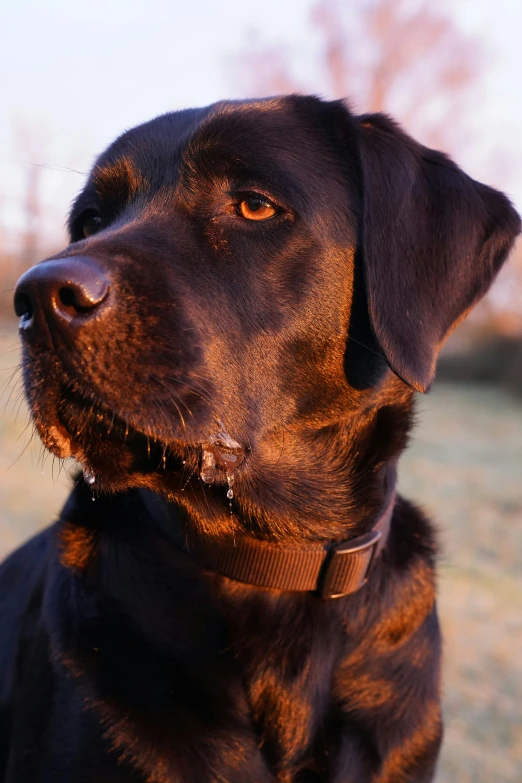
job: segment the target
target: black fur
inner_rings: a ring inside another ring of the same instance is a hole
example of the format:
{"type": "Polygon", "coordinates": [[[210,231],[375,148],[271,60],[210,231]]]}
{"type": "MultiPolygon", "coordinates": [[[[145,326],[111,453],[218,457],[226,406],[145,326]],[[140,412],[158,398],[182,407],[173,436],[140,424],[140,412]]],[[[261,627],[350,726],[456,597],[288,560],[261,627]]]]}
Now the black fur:
{"type": "Polygon", "coordinates": [[[0,778],[3,783],[69,782],[232,783],[419,783],[432,779],[440,743],[440,639],[435,606],[434,539],[431,524],[406,500],[397,500],[389,543],[362,590],[339,600],[255,588],[201,570],[185,546],[195,531],[231,539],[245,535],[287,543],[350,538],[370,529],[383,502],[386,476],[406,445],[411,422],[413,388],[426,389],[432,381],[437,351],[448,332],[487,289],[520,228],[518,217],[504,196],[469,179],[443,155],[421,147],[383,115],[353,117],[343,103],[293,96],[264,101],[231,103],[166,115],[124,134],[100,157],[70,216],[71,244],[58,258],[88,257],[111,287],[105,301],[89,311],[62,295],[58,305],[42,282],[35,305],[27,306],[28,277],[18,287],[17,309],[25,313],[24,370],[28,399],[44,443],[59,456],[73,453],[96,478],[92,490],[79,480],[59,521],[11,556],[0,571],[0,778]],[[198,480],[202,447],[224,428],[247,456],[234,475],[233,516],[229,511],[226,475],[220,470],[212,487],[198,480]],[[239,202],[254,191],[276,204],[276,215],[264,221],[249,221],[237,213],[239,202]],[[99,232],[84,240],[84,227],[94,220],[99,232]]]}

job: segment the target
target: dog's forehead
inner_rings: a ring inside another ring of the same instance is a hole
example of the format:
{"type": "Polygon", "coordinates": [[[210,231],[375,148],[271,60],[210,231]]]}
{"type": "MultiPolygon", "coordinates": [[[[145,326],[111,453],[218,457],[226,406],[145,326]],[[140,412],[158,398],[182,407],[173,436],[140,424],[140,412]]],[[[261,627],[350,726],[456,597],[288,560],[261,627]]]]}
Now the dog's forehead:
{"type": "Polygon", "coordinates": [[[100,196],[111,195],[119,189],[123,191],[136,189],[144,184],[143,180],[152,185],[159,179],[163,185],[168,174],[177,170],[182,150],[209,112],[211,107],[199,109],[188,109],[164,114],[125,132],[110,145],[98,158],[92,170],[87,187],[92,184],[100,196]]]}
{"type": "Polygon", "coordinates": [[[295,96],[252,101],[222,102],[203,108],[168,113],[126,132],[101,155],[93,170],[92,178],[98,191],[113,188],[116,180],[123,180],[132,189],[151,189],[173,183],[178,175],[180,163],[190,166],[199,165],[201,171],[210,172],[228,164],[253,168],[266,173],[279,166],[299,176],[303,166],[323,177],[332,163],[331,149],[325,129],[328,123],[318,121],[317,114],[327,105],[317,99],[305,99],[295,96]]]}

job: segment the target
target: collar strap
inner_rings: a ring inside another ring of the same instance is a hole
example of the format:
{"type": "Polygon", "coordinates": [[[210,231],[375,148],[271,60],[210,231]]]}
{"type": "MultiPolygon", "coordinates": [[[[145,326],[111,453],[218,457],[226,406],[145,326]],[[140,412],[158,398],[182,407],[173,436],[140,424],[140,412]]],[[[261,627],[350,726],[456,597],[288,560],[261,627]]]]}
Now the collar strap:
{"type": "Polygon", "coordinates": [[[284,591],[300,591],[313,592],[325,599],[341,597],[357,591],[365,584],[373,564],[387,543],[396,496],[394,488],[385,508],[371,531],[356,538],[331,544],[312,543],[305,545],[287,546],[246,537],[235,541],[218,539],[211,537],[199,537],[194,543],[194,554],[203,566],[231,579],[252,585],[284,591]]]}

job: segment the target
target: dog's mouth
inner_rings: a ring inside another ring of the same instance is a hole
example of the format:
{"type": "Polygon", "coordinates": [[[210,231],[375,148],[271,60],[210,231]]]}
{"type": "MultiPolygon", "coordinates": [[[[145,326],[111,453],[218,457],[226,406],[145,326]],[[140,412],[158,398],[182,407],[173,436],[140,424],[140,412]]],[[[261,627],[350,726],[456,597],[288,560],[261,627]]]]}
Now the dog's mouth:
{"type": "Polygon", "coordinates": [[[161,476],[178,474],[183,482],[187,475],[198,475],[206,484],[230,482],[236,469],[243,463],[249,449],[231,436],[221,421],[216,421],[204,434],[190,440],[186,437],[173,437],[151,430],[145,431],[124,416],[110,408],[101,400],[84,394],[76,388],[61,381],[58,393],[48,395],[45,400],[33,401],[32,407],[34,420],[44,446],[60,459],[74,458],[81,466],[86,481],[101,489],[122,489],[133,483],[144,484],[144,478],[157,474],[161,476]]]}
{"type": "Polygon", "coordinates": [[[43,404],[33,405],[33,416],[43,444],[60,459],[73,458],[87,468],[96,466],[103,469],[103,464],[117,447],[121,453],[120,468],[124,463],[136,470],[152,470],[153,466],[164,469],[175,458],[176,467],[180,459],[193,445],[175,439],[156,436],[151,432],[144,432],[124,416],[105,405],[103,401],[83,394],[76,389],[62,383],[58,394],[48,397],[43,404]],[[130,453],[133,458],[130,464],[129,459],[130,453]]]}

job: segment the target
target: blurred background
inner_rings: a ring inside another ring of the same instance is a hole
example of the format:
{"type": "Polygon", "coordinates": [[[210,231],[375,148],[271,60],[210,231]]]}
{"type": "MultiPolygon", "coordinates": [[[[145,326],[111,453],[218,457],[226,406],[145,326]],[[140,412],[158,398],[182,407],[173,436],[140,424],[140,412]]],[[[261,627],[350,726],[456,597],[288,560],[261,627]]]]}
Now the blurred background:
{"type": "MultiPolygon", "coordinates": [[[[61,0],[3,2],[0,13],[0,365],[2,392],[0,428],[0,557],[52,519],[68,491],[68,468],[44,452],[30,425],[22,394],[17,333],[12,310],[13,283],[27,267],[65,245],[64,218],[96,155],[121,131],[169,110],[206,104],[225,97],[257,97],[291,91],[312,92],[331,98],[348,96],[354,111],[384,110],[394,115],[420,142],[445,150],[474,177],[506,191],[522,211],[522,4],[517,0],[438,0],[264,0],[261,4],[203,0],[182,4],[167,0],[93,0],[87,5],[61,0]]],[[[418,426],[401,468],[402,491],[419,502],[438,523],[443,551],[440,572],[440,606],[446,642],[445,669],[446,736],[437,783],[495,783],[522,781],[522,253],[520,243],[488,296],[451,338],[444,350],[435,387],[419,404],[418,426]]]]}

